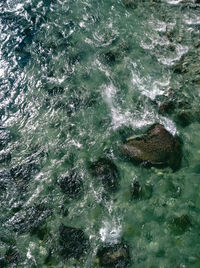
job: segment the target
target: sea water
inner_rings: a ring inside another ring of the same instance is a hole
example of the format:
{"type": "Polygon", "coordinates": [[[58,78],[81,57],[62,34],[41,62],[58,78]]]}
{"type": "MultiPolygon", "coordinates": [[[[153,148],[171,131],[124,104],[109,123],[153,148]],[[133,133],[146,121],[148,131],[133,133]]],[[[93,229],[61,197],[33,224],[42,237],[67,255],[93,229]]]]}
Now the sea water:
{"type": "Polygon", "coordinates": [[[103,244],[116,244],[123,240],[128,245],[131,259],[129,267],[150,268],[200,267],[200,107],[199,103],[200,83],[200,3],[190,0],[133,1],[123,0],[37,0],[33,1],[15,0],[0,1],[0,93],[1,153],[2,157],[0,173],[0,259],[2,267],[71,267],[89,268],[98,267],[95,254],[103,244]],[[119,155],[118,149],[125,136],[133,136],[143,134],[153,123],[161,123],[169,132],[180,137],[182,141],[182,163],[180,169],[175,172],[168,168],[158,169],[153,167],[148,169],[140,165],[136,166],[119,155]],[[60,238],[59,229],[62,224],[81,229],[89,239],[90,245],[87,253],[78,259],[64,259],[60,253],[60,238]],[[91,175],[88,168],[88,163],[106,156],[114,162],[119,172],[119,189],[113,193],[106,192],[99,180],[91,175]],[[68,173],[74,169],[83,184],[83,193],[77,198],[71,198],[63,192],[58,182],[60,177],[68,173]],[[130,188],[135,181],[152,188],[152,194],[139,200],[132,199],[130,188]],[[168,113],[160,113],[158,105],[171,96],[169,92],[173,92],[173,100],[177,108],[168,113]],[[181,232],[173,229],[172,222],[183,215],[191,220],[189,226],[181,232]]]}

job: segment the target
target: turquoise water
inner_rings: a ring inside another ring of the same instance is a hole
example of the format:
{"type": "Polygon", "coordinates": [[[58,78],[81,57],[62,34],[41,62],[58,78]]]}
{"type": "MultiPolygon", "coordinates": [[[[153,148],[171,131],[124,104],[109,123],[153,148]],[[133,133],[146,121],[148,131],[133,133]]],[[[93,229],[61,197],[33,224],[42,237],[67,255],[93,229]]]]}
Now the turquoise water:
{"type": "Polygon", "coordinates": [[[129,267],[196,267],[200,267],[200,176],[200,107],[199,103],[200,85],[200,4],[194,1],[169,0],[157,1],[100,0],[32,1],[9,0],[0,2],[0,123],[0,163],[0,263],[2,267],[74,267],[95,268],[99,267],[96,255],[99,248],[106,243],[115,244],[123,240],[128,245],[131,259],[129,267]],[[136,166],[119,155],[118,148],[125,137],[143,134],[152,123],[161,123],[174,135],[178,135],[182,141],[182,165],[175,173],[170,168],[160,169],[154,168],[146,169],[142,166],[136,166]],[[60,252],[60,236],[59,229],[62,224],[83,230],[89,240],[88,252],[79,258],[64,259],[60,252]],[[119,186],[116,192],[107,192],[97,178],[91,175],[87,164],[104,156],[108,157],[116,164],[119,174],[119,186]],[[74,197],[64,193],[59,183],[61,177],[73,171],[82,183],[80,195],[74,197]],[[151,191],[138,200],[132,198],[130,189],[135,180],[151,191]],[[172,111],[161,113],[157,106],[170,99],[176,107],[172,111]],[[174,220],[186,214],[190,223],[185,227],[176,228],[173,224],[174,220]]]}

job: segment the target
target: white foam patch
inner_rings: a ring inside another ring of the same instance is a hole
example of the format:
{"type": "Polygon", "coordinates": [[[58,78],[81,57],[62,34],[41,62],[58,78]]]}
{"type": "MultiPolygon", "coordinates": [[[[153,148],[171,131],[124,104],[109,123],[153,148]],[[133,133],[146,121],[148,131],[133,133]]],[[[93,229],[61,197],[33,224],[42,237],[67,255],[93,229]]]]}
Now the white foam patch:
{"type": "Polygon", "coordinates": [[[160,86],[163,87],[165,87],[169,85],[169,79],[167,76],[161,80],[153,81],[152,83],[150,75],[148,78],[148,76],[144,78],[139,77],[136,72],[132,72],[132,82],[133,88],[138,90],[144,95],[145,95],[151,99],[154,100],[156,96],[161,95],[163,95],[163,91],[161,89],[160,91],[160,86]]]}
{"type": "Polygon", "coordinates": [[[100,232],[101,239],[103,242],[112,243],[117,243],[121,235],[122,228],[121,225],[117,224],[115,221],[111,221],[111,222],[106,221],[103,223],[103,227],[100,229],[99,233],[100,232]]]}
{"type": "Polygon", "coordinates": [[[168,58],[165,56],[158,57],[158,61],[165,65],[172,66],[175,62],[180,60],[183,55],[187,53],[189,49],[188,46],[183,46],[179,44],[177,44],[176,47],[176,56],[172,57],[168,57],[168,58]]]}
{"type": "Polygon", "coordinates": [[[31,259],[35,264],[37,264],[35,259],[32,253],[32,251],[34,251],[36,247],[36,244],[32,242],[30,242],[29,245],[28,250],[26,255],[27,257],[27,259],[31,259]]]}
{"type": "MultiPolygon", "coordinates": [[[[117,90],[116,89],[113,84],[108,85],[110,86],[105,86],[104,91],[104,98],[108,105],[110,109],[112,118],[112,125],[113,129],[116,129],[123,125],[128,125],[135,129],[136,128],[141,128],[147,125],[154,124],[152,123],[158,122],[164,125],[166,129],[172,133],[173,135],[177,132],[176,127],[173,121],[169,119],[164,117],[156,116],[153,112],[146,109],[144,109],[144,112],[137,115],[141,118],[134,118],[134,117],[131,112],[127,111],[122,111],[122,109],[114,104],[114,98],[117,90]]],[[[158,94],[163,94],[163,92],[162,91],[158,89],[158,85],[165,86],[169,84],[169,80],[165,80],[161,81],[155,81],[152,86],[152,90],[147,91],[142,83],[140,89],[144,95],[146,95],[151,98],[153,99],[158,94]]],[[[137,86],[138,85],[139,79],[138,77],[135,82],[137,86]]]]}
{"type": "Polygon", "coordinates": [[[24,3],[19,3],[22,1],[18,0],[10,0],[6,3],[8,3],[9,8],[15,10],[13,11],[17,11],[23,9],[24,3]]]}
{"type": "Polygon", "coordinates": [[[112,85],[114,84],[110,84],[110,85],[105,87],[104,92],[104,96],[105,100],[107,103],[110,109],[112,118],[112,124],[114,129],[115,129],[128,122],[130,123],[131,113],[127,111],[128,112],[122,113],[122,112],[120,108],[114,106],[113,100],[115,96],[116,92],[116,88],[112,85]]]}
{"type": "Polygon", "coordinates": [[[3,77],[5,72],[3,68],[0,68],[0,77],[3,77]]]}
{"type": "Polygon", "coordinates": [[[200,23],[200,16],[198,16],[194,14],[188,14],[190,15],[184,18],[184,22],[188,25],[199,25],[200,23]]]}
{"type": "Polygon", "coordinates": [[[170,0],[166,1],[168,4],[176,5],[182,2],[182,0],[170,0]]]}

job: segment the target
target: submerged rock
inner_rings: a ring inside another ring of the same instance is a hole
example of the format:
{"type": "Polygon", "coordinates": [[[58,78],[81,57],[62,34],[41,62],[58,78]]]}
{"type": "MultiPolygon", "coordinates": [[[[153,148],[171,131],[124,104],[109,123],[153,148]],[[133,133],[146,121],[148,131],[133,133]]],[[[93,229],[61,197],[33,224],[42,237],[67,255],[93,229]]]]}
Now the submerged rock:
{"type": "Polygon", "coordinates": [[[31,235],[36,235],[41,241],[43,240],[48,236],[49,232],[49,231],[46,225],[40,226],[40,225],[32,230],[31,231],[31,235]]]}
{"type": "Polygon", "coordinates": [[[106,158],[101,158],[96,161],[90,164],[90,171],[93,176],[98,178],[101,182],[106,190],[111,191],[111,192],[116,190],[118,186],[119,176],[119,174],[116,166],[110,159],[106,158]]]}
{"type": "Polygon", "coordinates": [[[195,120],[194,116],[191,112],[190,110],[184,110],[180,111],[177,115],[176,120],[176,122],[179,124],[183,127],[185,127],[189,125],[195,120]]]}
{"type": "Polygon", "coordinates": [[[78,177],[78,175],[75,171],[71,171],[69,174],[62,177],[60,179],[58,182],[63,193],[64,193],[71,198],[79,197],[83,189],[83,184],[82,180],[78,177]]]}
{"type": "Polygon", "coordinates": [[[106,63],[109,64],[114,64],[116,61],[116,53],[112,52],[114,51],[109,51],[105,53],[104,52],[103,56],[105,60],[106,63]]]}
{"type": "Polygon", "coordinates": [[[168,101],[166,101],[160,104],[158,108],[159,108],[158,110],[160,114],[164,115],[167,114],[172,114],[175,109],[175,105],[174,101],[170,100],[168,101]]]}
{"type": "Polygon", "coordinates": [[[183,215],[179,217],[177,217],[171,220],[170,225],[172,232],[176,234],[180,235],[187,231],[191,225],[191,222],[189,217],[187,216],[189,215],[183,215]]]}
{"type": "Polygon", "coordinates": [[[69,227],[62,225],[60,227],[60,237],[61,253],[64,257],[68,259],[71,258],[80,258],[87,250],[89,246],[89,239],[87,238],[82,230],[77,228],[69,227]]]}
{"type": "Polygon", "coordinates": [[[16,267],[17,263],[19,260],[19,254],[15,247],[10,247],[6,252],[4,257],[0,258],[0,267],[2,268],[7,267],[12,264],[14,264],[13,268],[14,267],[16,267]]]}
{"type": "Polygon", "coordinates": [[[12,167],[10,171],[11,175],[15,181],[22,180],[28,180],[35,171],[36,169],[37,171],[37,165],[35,163],[31,162],[29,163],[27,163],[19,165],[12,167]]]}
{"type": "Polygon", "coordinates": [[[11,160],[11,156],[10,152],[2,152],[4,153],[0,153],[0,163],[6,163],[10,161],[11,160]]]}
{"type": "Polygon", "coordinates": [[[20,233],[29,232],[34,230],[40,226],[49,215],[50,217],[51,212],[50,211],[46,206],[46,205],[42,203],[40,204],[36,204],[35,206],[25,209],[22,210],[16,213],[10,220],[11,223],[14,231],[20,233]]]}
{"type": "Polygon", "coordinates": [[[182,87],[178,91],[171,88],[169,88],[165,95],[160,96],[156,97],[156,100],[152,102],[157,106],[158,110],[158,112],[164,116],[168,116],[179,125],[182,127],[185,127],[196,121],[199,121],[199,111],[200,109],[198,103],[194,104],[193,99],[191,96],[186,96],[182,93],[186,90],[184,89],[186,88],[182,87]]]}
{"type": "Polygon", "coordinates": [[[104,246],[100,249],[99,249],[97,253],[97,257],[99,261],[100,267],[117,268],[123,268],[128,266],[130,259],[129,250],[127,246],[123,244],[119,243],[119,244],[104,246]]]}
{"type": "Polygon", "coordinates": [[[0,129],[0,149],[1,149],[7,145],[11,138],[11,135],[9,131],[4,129],[0,129]]]}
{"type": "Polygon", "coordinates": [[[147,166],[164,167],[168,166],[175,170],[180,166],[181,160],[181,145],[179,139],[175,137],[170,133],[160,124],[154,124],[145,134],[139,137],[127,139],[125,143],[121,146],[121,150],[124,155],[130,158],[133,162],[137,163],[141,163],[147,166]]]}
{"type": "Polygon", "coordinates": [[[53,87],[48,89],[48,93],[49,95],[53,95],[62,94],[64,92],[64,88],[60,86],[55,86],[53,87]]]}
{"type": "Polygon", "coordinates": [[[160,0],[151,0],[147,2],[146,0],[123,0],[123,4],[124,4],[126,8],[132,8],[130,9],[137,8],[138,4],[142,3],[144,2],[153,4],[155,3],[159,3],[162,1],[160,0]]]}
{"type": "Polygon", "coordinates": [[[135,1],[133,0],[123,0],[123,3],[126,8],[136,8],[137,6],[135,1]]]}
{"type": "Polygon", "coordinates": [[[135,181],[131,186],[131,198],[134,199],[139,199],[137,200],[143,199],[147,199],[151,197],[152,195],[152,189],[151,185],[145,185],[141,186],[138,181],[135,181]]]}
{"type": "Polygon", "coordinates": [[[5,169],[1,169],[0,172],[0,192],[6,190],[8,184],[12,181],[12,176],[11,178],[10,172],[5,169]]]}

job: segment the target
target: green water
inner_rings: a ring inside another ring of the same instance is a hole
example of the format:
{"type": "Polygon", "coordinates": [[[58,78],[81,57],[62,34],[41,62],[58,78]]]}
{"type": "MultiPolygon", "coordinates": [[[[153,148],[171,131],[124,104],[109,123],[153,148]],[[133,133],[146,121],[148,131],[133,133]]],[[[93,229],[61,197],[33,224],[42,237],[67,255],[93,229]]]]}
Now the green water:
{"type": "Polygon", "coordinates": [[[123,240],[129,247],[131,261],[129,267],[167,267],[200,267],[200,137],[200,107],[199,103],[200,85],[200,4],[189,1],[168,0],[158,1],[92,0],[38,1],[9,0],[0,2],[0,101],[1,130],[10,132],[10,138],[1,147],[1,153],[10,153],[12,158],[1,162],[0,179],[0,262],[3,267],[64,267],[97,268],[96,252],[105,243],[117,243],[123,240]],[[125,135],[132,136],[142,134],[151,124],[159,122],[174,135],[179,135],[183,143],[181,168],[174,173],[170,168],[160,169],[146,169],[142,166],[136,166],[119,155],[118,148],[125,135]],[[61,224],[82,229],[89,238],[90,246],[87,253],[79,259],[63,259],[59,252],[60,247],[59,228],[61,224]],[[120,188],[114,193],[107,193],[100,182],[89,173],[88,162],[94,161],[103,156],[107,156],[115,163],[119,172],[120,188]],[[70,198],[62,192],[58,182],[59,178],[74,169],[83,183],[83,193],[77,198],[70,198]],[[173,91],[173,102],[178,103],[187,103],[170,113],[160,114],[158,107],[159,102],[168,98],[170,90],[173,91]],[[152,189],[152,193],[139,200],[131,199],[130,185],[135,181],[139,181],[141,185],[152,189]],[[189,227],[181,231],[173,228],[171,221],[186,214],[190,220],[189,227]],[[11,257],[11,261],[4,261],[9,248],[15,252],[16,258],[11,257]],[[20,165],[24,171],[14,176],[12,170],[20,165]],[[186,124],[179,113],[186,112],[189,116],[186,124]],[[39,215],[33,211],[36,206],[40,206],[39,215]],[[37,233],[37,228],[43,231],[42,235],[37,233]]]}

